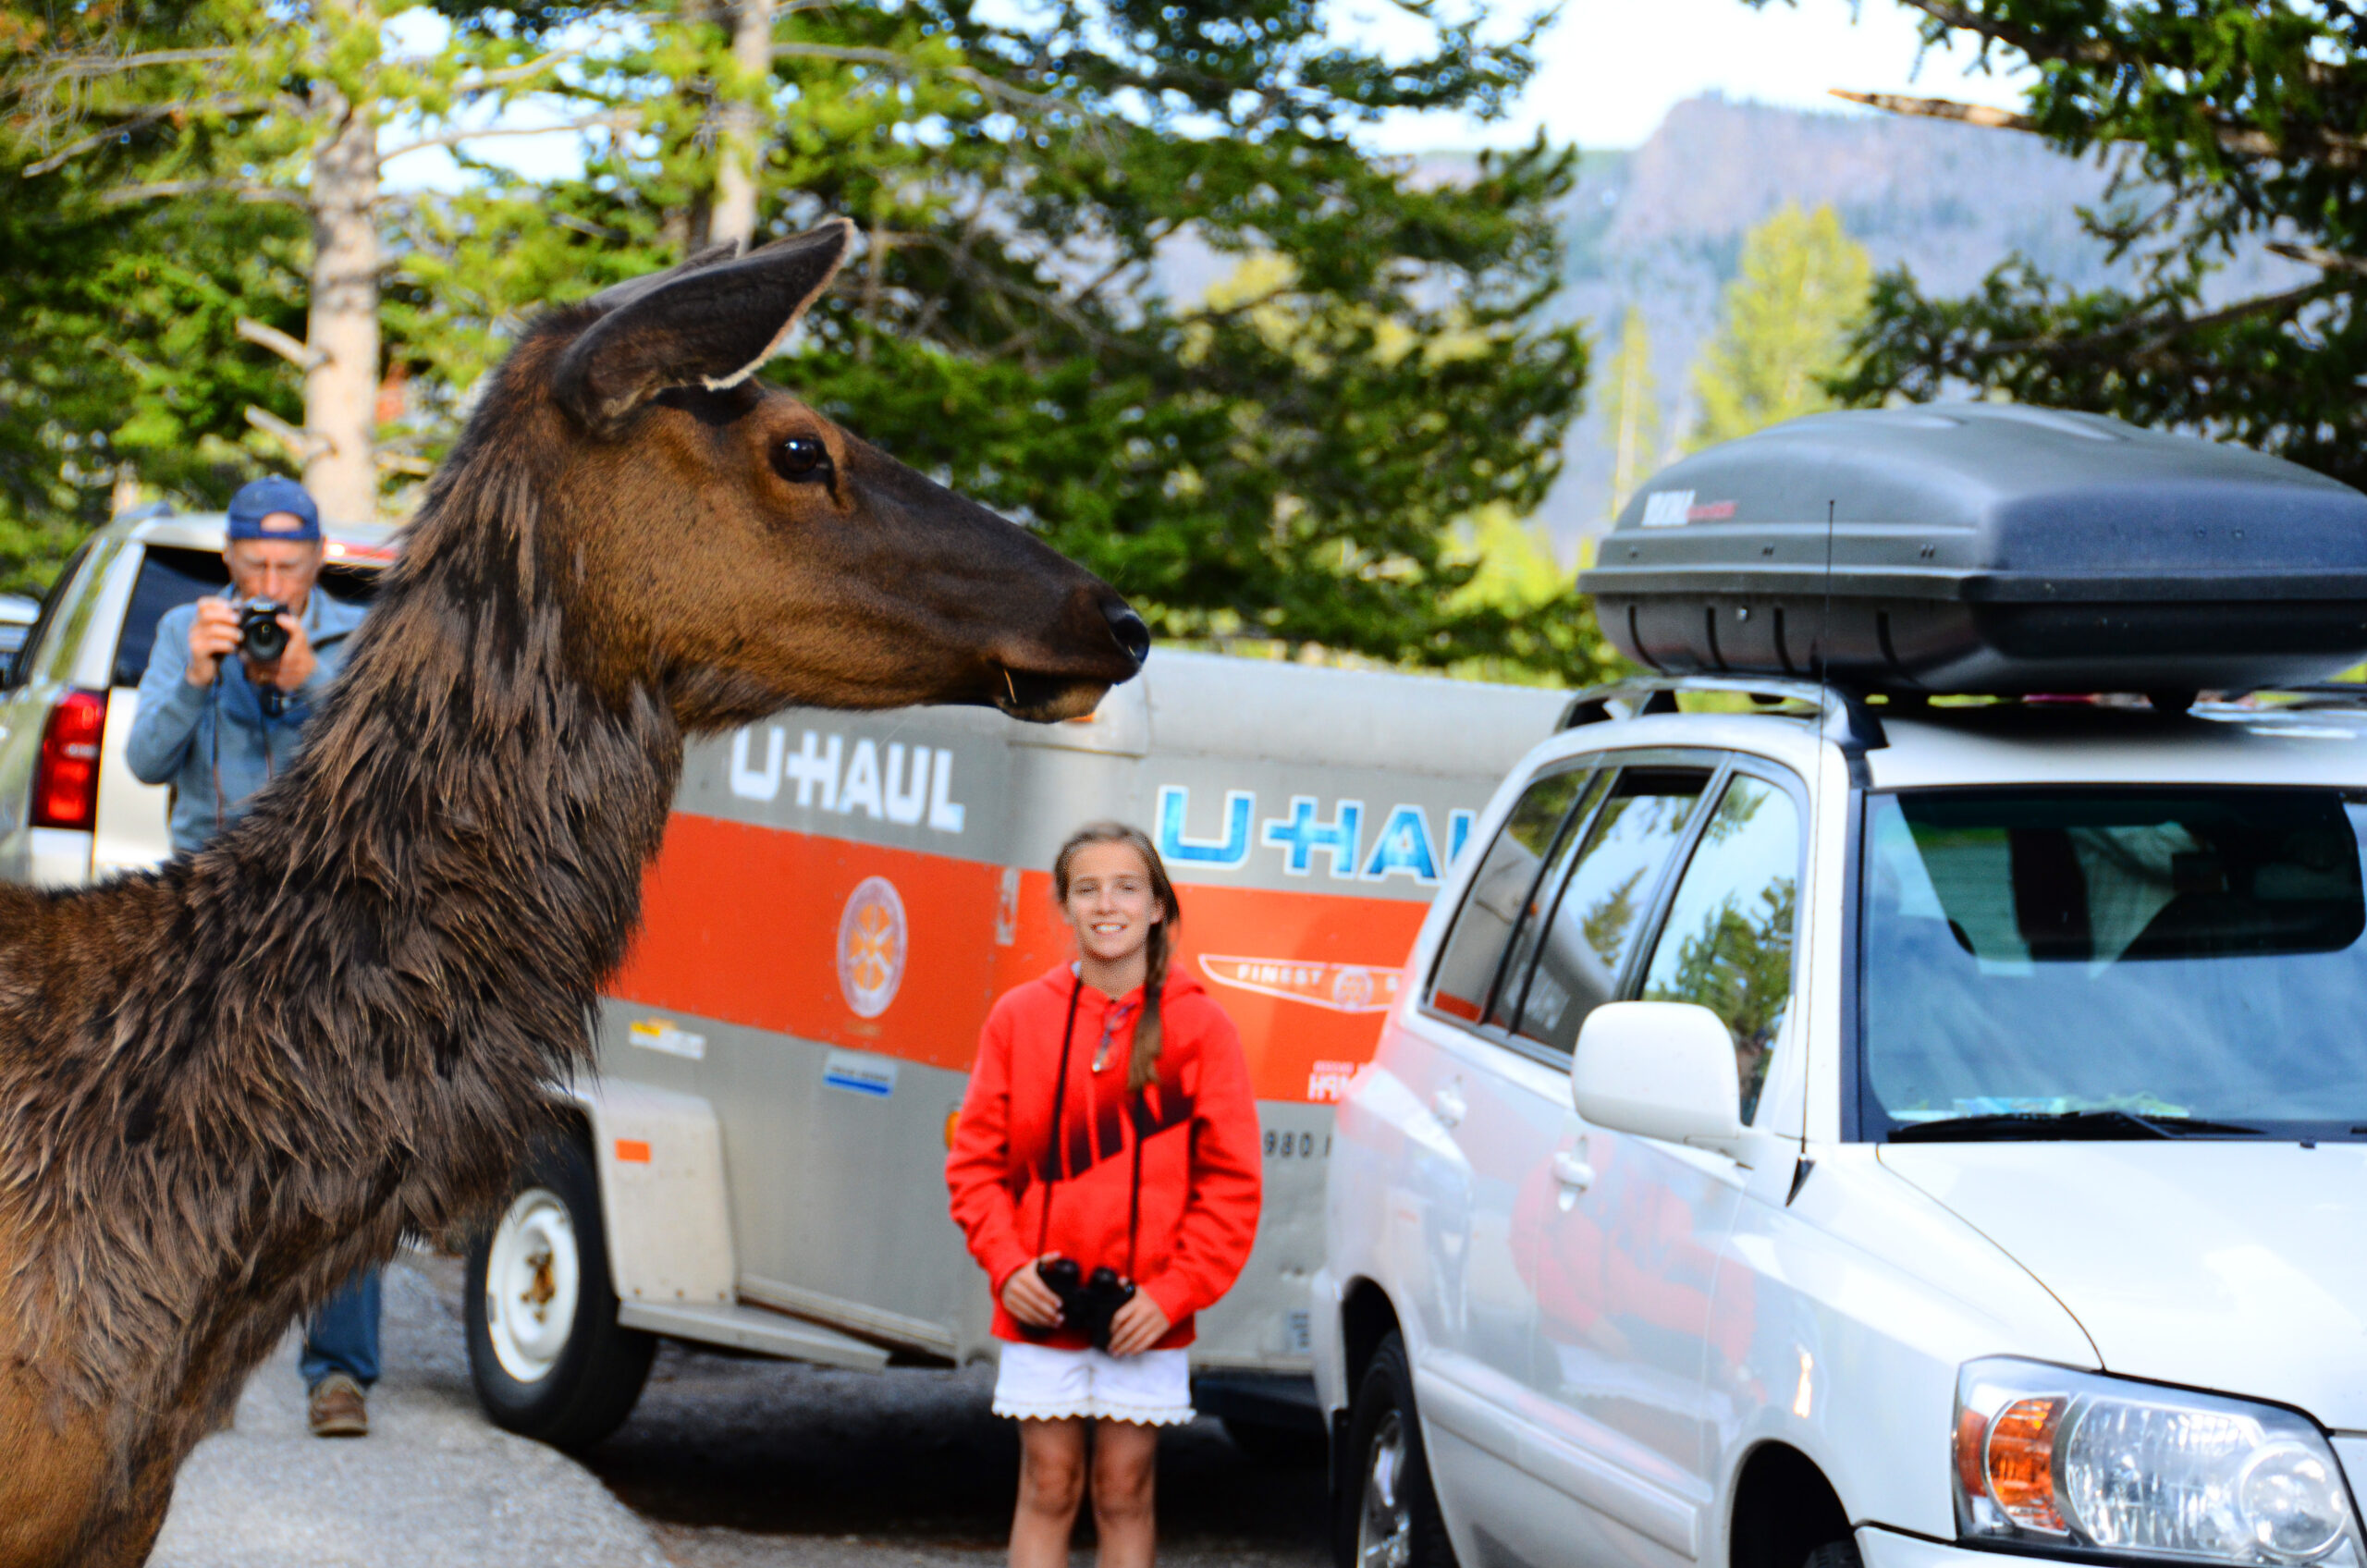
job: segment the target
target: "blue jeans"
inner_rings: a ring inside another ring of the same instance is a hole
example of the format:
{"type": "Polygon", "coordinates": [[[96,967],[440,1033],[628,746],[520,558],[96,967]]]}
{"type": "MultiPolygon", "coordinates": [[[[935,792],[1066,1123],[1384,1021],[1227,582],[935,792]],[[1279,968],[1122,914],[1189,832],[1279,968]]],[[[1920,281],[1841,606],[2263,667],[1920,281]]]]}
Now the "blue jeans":
{"type": "Polygon", "coordinates": [[[356,1271],[308,1321],[299,1370],[308,1392],[334,1372],[343,1372],[367,1390],[380,1376],[379,1333],[381,1312],[381,1275],[376,1268],[356,1271]]]}

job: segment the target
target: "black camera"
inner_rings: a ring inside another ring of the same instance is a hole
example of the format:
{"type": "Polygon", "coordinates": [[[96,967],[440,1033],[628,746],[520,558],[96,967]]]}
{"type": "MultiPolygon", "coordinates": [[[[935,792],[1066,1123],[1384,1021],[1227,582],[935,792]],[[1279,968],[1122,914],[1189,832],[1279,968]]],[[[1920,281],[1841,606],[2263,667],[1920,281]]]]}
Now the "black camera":
{"type": "Polygon", "coordinates": [[[256,598],[246,601],[239,609],[239,652],[259,664],[271,664],[281,657],[289,643],[290,634],[278,621],[278,617],[288,612],[288,606],[276,600],[256,598]]]}
{"type": "MultiPolygon", "coordinates": [[[[1097,1268],[1089,1278],[1084,1276],[1077,1261],[1062,1256],[1036,1265],[1039,1276],[1061,1302],[1062,1326],[1083,1332],[1094,1348],[1108,1351],[1115,1315],[1134,1296],[1136,1288],[1107,1266],[1097,1268]]],[[[1029,1338],[1048,1338],[1051,1329],[1022,1325],[1029,1338]]]]}

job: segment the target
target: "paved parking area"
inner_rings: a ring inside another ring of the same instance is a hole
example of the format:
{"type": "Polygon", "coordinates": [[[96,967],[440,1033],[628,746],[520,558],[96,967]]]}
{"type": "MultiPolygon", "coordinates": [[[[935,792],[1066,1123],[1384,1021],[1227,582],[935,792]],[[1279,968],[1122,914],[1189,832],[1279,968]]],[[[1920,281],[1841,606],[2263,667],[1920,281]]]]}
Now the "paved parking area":
{"type": "MultiPolygon", "coordinates": [[[[987,1408],[991,1377],[985,1368],[864,1375],[666,1347],[633,1417],[584,1464],[489,1427],[479,1414],[468,1378],[460,1321],[460,1268],[450,1259],[408,1254],[386,1276],[386,1378],[372,1398],[373,1436],[358,1441],[322,1441],[305,1433],[293,1338],[245,1390],[234,1427],[202,1443],[184,1471],[154,1561],[155,1568],[914,1568],[1000,1563],[1016,1478],[1016,1438],[987,1408]]],[[[1160,1458],[1162,1563],[1176,1568],[1320,1568],[1321,1476],[1315,1470],[1259,1466],[1245,1459],[1212,1421],[1167,1433],[1160,1458]]],[[[1081,1533],[1077,1564],[1090,1563],[1089,1527],[1081,1533]]]]}
{"type": "Polygon", "coordinates": [[[305,1428],[294,1336],[248,1385],[232,1428],[203,1441],[185,1467],[152,1564],[156,1568],[489,1568],[533,1563],[556,1568],[667,1568],[667,1560],[648,1527],[578,1464],[548,1448],[501,1432],[483,1421],[470,1386],[459,1318],[457,1265],[424,1256],[399,1261],[386,1280],[385,1378],[371,1400],[373,1434],[360,1441],[314,1439],[305,1428]]]}
{"type": "MultiPolygon", "coordinates": [[[[587,1462],[616,1493],[651,1521],[664,1548],[681,1568],[889,1568],[1000,1563],[1016,1483],[1018,1450],[1012,1426],[990,1415],[990,1369],[864,1374],[726,1357],[668,1345],[632,1418],[587,1462]]],[[[1318,1468],[1265,1468],[1246,1461],[1212,1420],[1165,1433],[1160,1456],[1161,1562],[1176,1568],[1319,1568],[1330,1562],[1319,1537],[1324,1484],[1318,1468]]],[[[1079,1564],[1089,1562],[1089,1527],[1080,1532],[1079,1564]]]]}

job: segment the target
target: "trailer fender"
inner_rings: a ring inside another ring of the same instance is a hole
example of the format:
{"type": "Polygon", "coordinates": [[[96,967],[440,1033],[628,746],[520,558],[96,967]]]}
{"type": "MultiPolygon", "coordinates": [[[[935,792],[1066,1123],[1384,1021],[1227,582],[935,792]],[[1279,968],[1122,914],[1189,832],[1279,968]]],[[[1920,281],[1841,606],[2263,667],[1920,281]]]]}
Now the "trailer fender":
{"type": "Polygon", "coordinates": [[[732,1304],[736,1299],[737,1274],[718,1121],[710,1102],[702,1097],[606,1078],[565,1090],[565,1097],[583,1111],[589,1124],[614,1290],[621,1303],[732,1304]]]}

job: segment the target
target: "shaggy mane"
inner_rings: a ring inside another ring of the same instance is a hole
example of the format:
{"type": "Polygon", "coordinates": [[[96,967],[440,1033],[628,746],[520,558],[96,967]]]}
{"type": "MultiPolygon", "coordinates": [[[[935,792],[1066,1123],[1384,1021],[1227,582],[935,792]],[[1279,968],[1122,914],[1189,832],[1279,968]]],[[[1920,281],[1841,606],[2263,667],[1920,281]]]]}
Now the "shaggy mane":
{"type": "Polygon", "coordinates": [[[251,814],[198,854],[87,889],[44,893],[0,887],[0,1234],[20,1263],[0,1284],[0,1317],[18,1330],[14,1370],[44,1387],[53,1419],[111,1409],[124,1473],[180,1455],[225,1418],[248,1369],[354,1268],[387,1259],[404,1234],[442,1231],[498,1200],[525,1131],[547,1116],[546,1085],[586,1064],[598,983],[619,962],[639,917],[641,876],[664,830],[684,740],[654,669],[622,680],[570,659],[563,588],[578,563],[548,560],[535,422],[562,418],[540,392],[542,362],[593,313],[577,309],[546,318],[509,358],[438,478],[294,766],[262,791],[251,814]]]}

